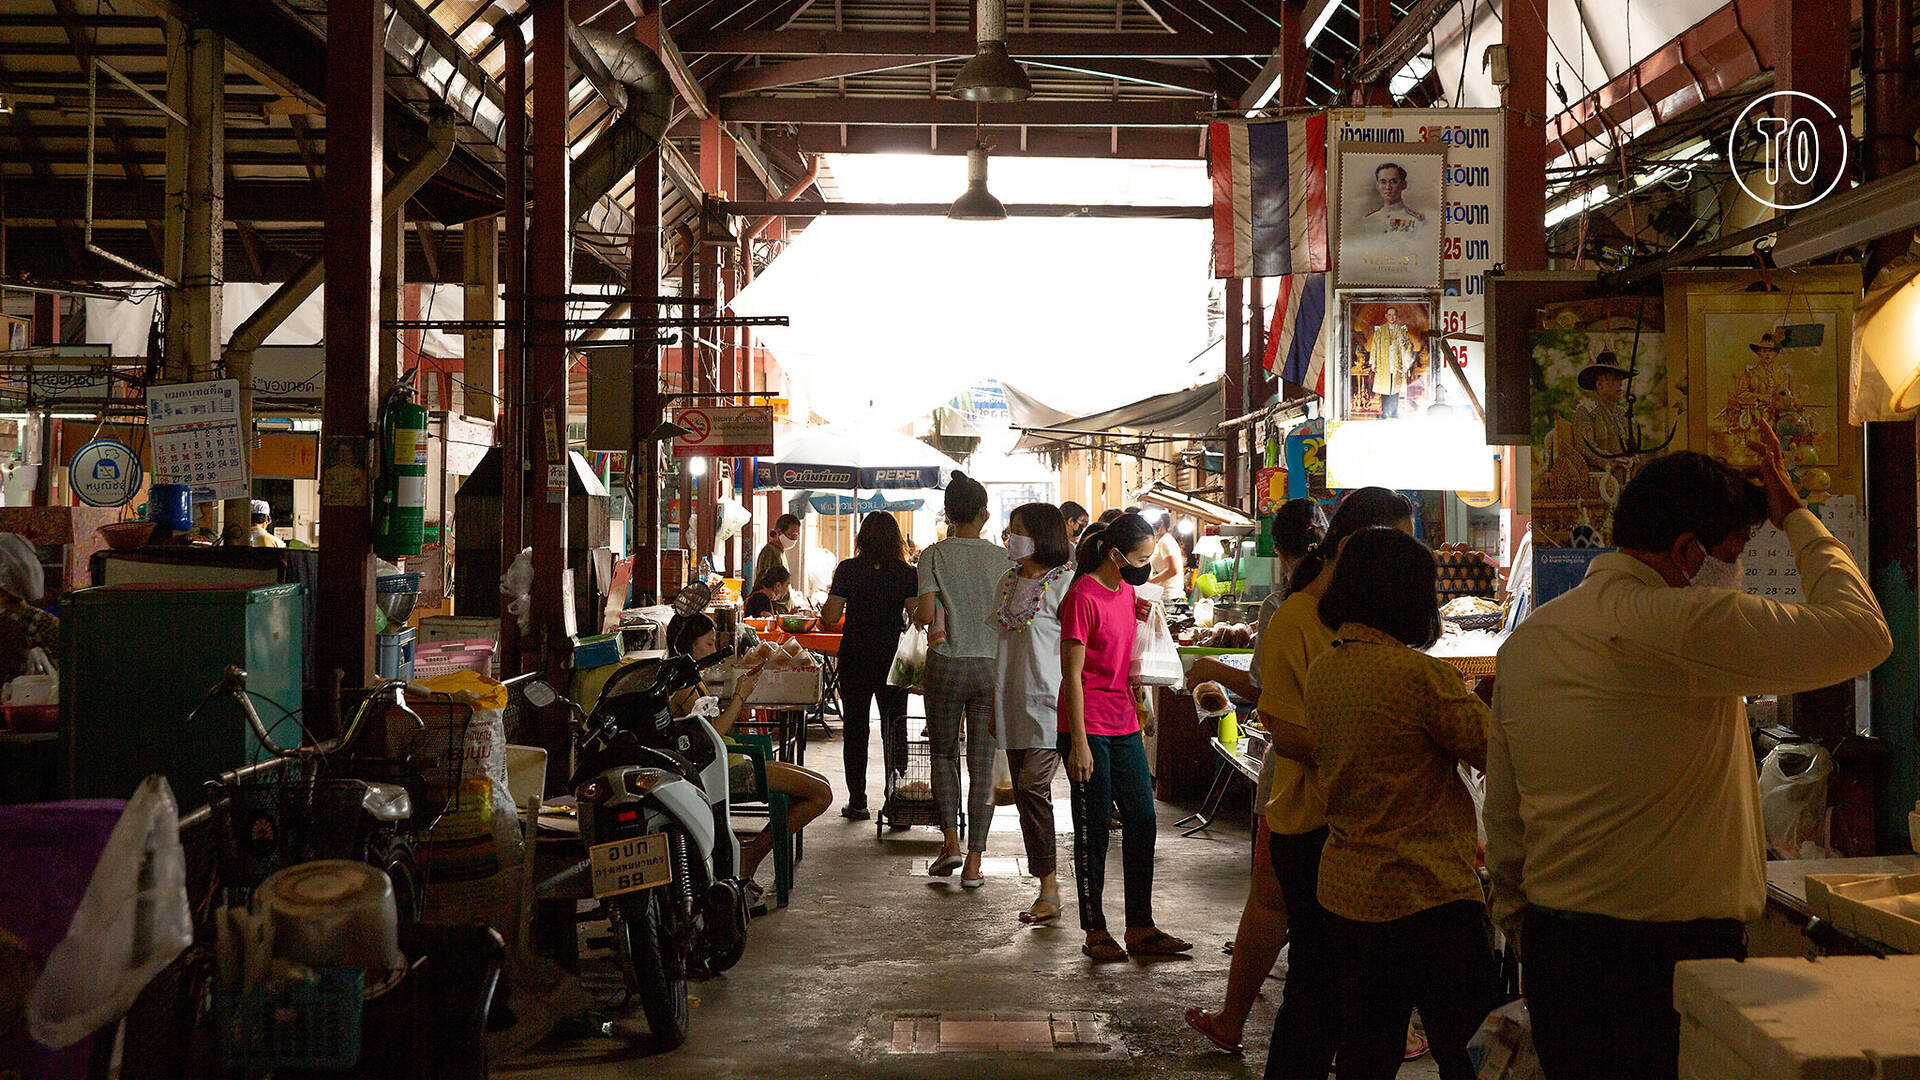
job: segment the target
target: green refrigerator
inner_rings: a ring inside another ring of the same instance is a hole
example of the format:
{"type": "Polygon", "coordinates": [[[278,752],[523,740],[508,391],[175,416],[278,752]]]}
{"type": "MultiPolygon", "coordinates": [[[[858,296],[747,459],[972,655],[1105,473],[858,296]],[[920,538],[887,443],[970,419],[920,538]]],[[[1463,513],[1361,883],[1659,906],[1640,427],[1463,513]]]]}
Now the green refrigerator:
{"type": "Polygon", "coordinates": [[[204,784],[220,773],[267,757],[236,703],[223,699],[192,716],[231,665],[244,669],[257,711],[277,743],[296,745],[300,729],[292,719],[302,707],[303,624],[301,586],[125,584],[69,592],[62,601],[61,716],[68,789],[72,797],[128,798],[148,773],[165,774],[183,813],[206,802],[204,784]]]}

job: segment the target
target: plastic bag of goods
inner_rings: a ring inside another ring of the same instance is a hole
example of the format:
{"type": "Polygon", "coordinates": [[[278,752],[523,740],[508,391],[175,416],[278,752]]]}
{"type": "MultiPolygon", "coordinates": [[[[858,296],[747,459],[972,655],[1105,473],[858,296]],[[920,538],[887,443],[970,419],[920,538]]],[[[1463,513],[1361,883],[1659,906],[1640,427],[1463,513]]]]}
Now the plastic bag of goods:
{"type": "Polygon", "coordinates": [[[1468,1044],[1469,1055],[1476,1068],[1476,1080],[1544,1080],[1545,1075],[1532,1042],[1530,1020],[1524,1000],[1516,1000],[1490,1013],[1468,1044]]]}
{"type": "Polygon", "coordinates": [[[450,695],[459,704],[452,707],[430,700],[410,697],[409,704],[428,725],[424,749],[430,786],[448,797],[447,808],[427,837],[422,859],[427,879],[427,917],[429,921],[479,923],[501,928],[512,926],[517,905],[514,892],[525,849],[508,780],[505,712],[510,700],[505,686],[476,672],[461,671],[427,681],[423,686],[437,695],[450,695]],[[471,719],[459,705],[471,705],[471,719]]]}
{"type": "Polygon", "coordinates": [[[1787,859],[1828,858],[1822,842],[1825,834],[1828,780],[1834,769],[1832,757],[1823,747],[1812,743],[1781,743],[1765,757],[1760,772],[1761,806],[1770,850],[1778,857],[1787,859]]]}

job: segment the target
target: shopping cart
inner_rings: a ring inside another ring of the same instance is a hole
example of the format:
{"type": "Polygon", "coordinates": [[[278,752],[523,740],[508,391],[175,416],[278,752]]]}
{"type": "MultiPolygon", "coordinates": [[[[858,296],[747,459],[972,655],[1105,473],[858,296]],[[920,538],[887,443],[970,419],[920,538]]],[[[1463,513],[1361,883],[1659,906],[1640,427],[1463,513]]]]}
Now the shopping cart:
{"type": "MultiPolygon", "coordinates": [[[[942,827],[938,806],[933,794],[932,749],[924,718],[908,717],[906,733],[906,768],[899,772],[886,768],[885,797],[880,810],[875,816],[876,836],[880,836],[890,827],[926,826],[938,829],[942,827]]],[[[965,810],[961,807],[958,828],[965,830],[965,810]]]]}

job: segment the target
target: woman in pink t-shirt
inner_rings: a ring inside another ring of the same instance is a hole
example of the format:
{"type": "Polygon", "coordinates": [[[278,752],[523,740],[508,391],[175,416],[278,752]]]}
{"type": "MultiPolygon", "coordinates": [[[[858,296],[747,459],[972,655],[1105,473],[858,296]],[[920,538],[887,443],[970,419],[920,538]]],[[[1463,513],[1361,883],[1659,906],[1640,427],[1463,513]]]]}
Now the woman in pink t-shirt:
{"type": "Polygon", "coordinates": [[[1156,928],[1152,915],[1151,891],[1156,829],[1152,782],[1129,678],[1137,625],[1147,607],[1135,597],[1135,587],[1148,579],[1154,544],[1154,530],[1137,514],[1128,513],[1083,539],[1078,554],[1078,574],[1061,605],[1062,674],[1059,749],[1068,766],[1074,834],[1074,863],[1085,954],[1097,961],[1120,961],[1130,955],[1171,955],[1189,951],[1193,946],[1156,928]],[[1124,949],[1107,930],[1102,903],[1110,820],[1117,804],[1122,824],[1126,928],[1124,949]]]}

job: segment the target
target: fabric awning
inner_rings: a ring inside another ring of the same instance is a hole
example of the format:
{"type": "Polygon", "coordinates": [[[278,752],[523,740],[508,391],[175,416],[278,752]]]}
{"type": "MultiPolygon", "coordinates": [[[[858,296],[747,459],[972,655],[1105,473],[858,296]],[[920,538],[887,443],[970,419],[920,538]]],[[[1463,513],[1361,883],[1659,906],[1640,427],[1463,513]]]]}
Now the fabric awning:
{"type": "MultiPolygon", "coordinates": [[[[1128,405],[1085,416],[1033,425],[1021,424],[1015,411],[1015,426],[1026,429],[1013,450],[1031,451],[1071,440],[1081,440],[1125,432],[1175,438],[1204,438],[1215,432],[1222,418],[1223,391],[1220,380],[1213,380],[1190,389],[1157,395],[1128,405]]],[[[1014,412],[1016,391],[1008,386],[1009,411],[1014,412]]]]}
{"type": "Polygon", "coordinates": [[[1192,517],[1207,524],[1250,527],[1257,525],[1256,520],[1229,507],[1185,493],[1163,482],[1157,482],[1133,494],[1131,502],[1137,505],[1157,506],[1172,513],[1192,517]]]}

